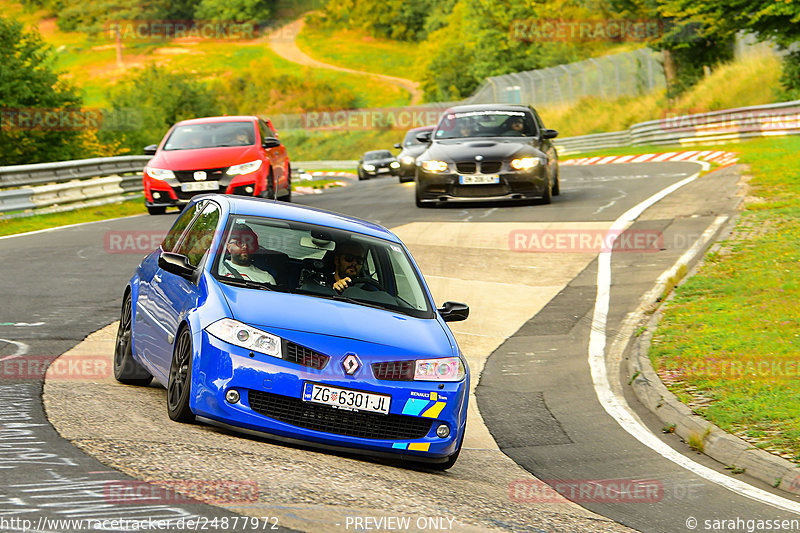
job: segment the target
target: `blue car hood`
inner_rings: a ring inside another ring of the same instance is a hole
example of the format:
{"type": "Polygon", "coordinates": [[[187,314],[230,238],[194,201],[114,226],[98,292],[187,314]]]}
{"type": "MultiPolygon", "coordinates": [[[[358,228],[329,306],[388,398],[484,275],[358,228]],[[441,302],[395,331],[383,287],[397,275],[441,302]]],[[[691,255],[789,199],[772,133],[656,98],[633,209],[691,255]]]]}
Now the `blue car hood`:
{"type": "Polygon", "coordinates": [[[412,354],[428,354],[432,356],[452,356],[453,352],[450,342],[442,327],[435,318],[422,319],[394,312],[350,303],[303,295],[255,290],[220,284],[220,288],[229,304],[234,319],[268,331],[278,329],[345,338],[393,347],[412,354]]]}

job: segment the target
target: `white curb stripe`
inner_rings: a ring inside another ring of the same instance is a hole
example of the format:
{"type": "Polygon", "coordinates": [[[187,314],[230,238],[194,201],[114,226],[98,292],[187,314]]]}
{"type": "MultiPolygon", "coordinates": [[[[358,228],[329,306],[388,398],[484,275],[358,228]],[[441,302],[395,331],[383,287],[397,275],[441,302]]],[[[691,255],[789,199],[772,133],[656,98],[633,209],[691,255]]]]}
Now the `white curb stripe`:
{"type": "MultiPolygon", "coordinates": [[[[605,356],[607,318],[610,300],[611,266],[612,251],[601,252],[598,258],[597,293],[589,342],[588,356],[592,378],[599,402],[608,414],[618,422],[623,429],[640,442],[674,463],[709,481],[713,482],[738,494],[780,509],[800,514],[800,504],[770,493],[729,477],[697,463],[673,449],[650,432],[638,419],[623,400],[613,393],[607,376],[605,356]]],[[[609,230],[609,235],[618,235],[622,229],[637,219],[643,211],[679,188],[695,180],[700,175],[697,173],[662,190],[627,211],[614,222],[609,230]]],[[[681,258],[687,257],[705,243],[700,238],[681,258]]],[[[704,234],[710,240],[712,233],[709,227],[704,234]]]]}

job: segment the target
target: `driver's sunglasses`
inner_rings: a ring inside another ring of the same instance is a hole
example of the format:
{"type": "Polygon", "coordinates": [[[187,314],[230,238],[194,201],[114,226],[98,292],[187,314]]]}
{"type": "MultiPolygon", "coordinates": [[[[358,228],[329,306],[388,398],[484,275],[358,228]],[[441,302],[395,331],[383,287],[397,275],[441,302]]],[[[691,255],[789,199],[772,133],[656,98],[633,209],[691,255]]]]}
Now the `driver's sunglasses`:
{"type": "Polygon", "coordinates": [[[360,265],[363,265],[364,261],[364,257],[360,256],[361,255],[348,254],[344,254],[343,257],[344,261],[349,262],[355,262],[360,265]]]}

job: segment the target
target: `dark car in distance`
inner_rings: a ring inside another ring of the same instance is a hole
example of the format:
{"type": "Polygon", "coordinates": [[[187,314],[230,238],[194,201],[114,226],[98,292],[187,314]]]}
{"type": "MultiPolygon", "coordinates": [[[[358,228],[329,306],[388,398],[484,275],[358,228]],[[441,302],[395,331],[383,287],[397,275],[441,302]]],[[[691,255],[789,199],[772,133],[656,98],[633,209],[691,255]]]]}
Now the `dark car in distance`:
{"type": "Polygon", "coordinates": [[[517,105],[485,104],[450,107],[443,115],[433,133],[422,133],[417,136],[419,140],[427,143],[427,148],[416,160],[416,205],[420,207],[444,202],[518,200],[541,197],[543,203],[551,203],[552,197],[560,193],[557,152],[551,141],[559,132],[545,128],[537,112],[531,106],[517,105]]]}
{"type": "Polygon", "coordinates": [[[254,116],[221,116],[192,119],[176,123],[166,134],[159,145],[150,145],[143,150],[145,154],[154,156],[142,171],[146,206],[150,214],[163,214],[168,207],[183,208],[197,194],[220,193],[291,200],[291,173],[289,157],[270,121],[254,116]]]}
{"type": "Polygon", "coordinates": [[[359,180],[365,180],[383,174],[392,175],[399,166],[399,163],[389,150],[366,151],[358,163],[357,171],[359,180]]]}
{"type": "Polygon", "coordinates": [[[402,143],[395,144],[394,147],[401,150],[397,157],[399,167],[396,172],[400,183],[414,180],[416,168],[416,159],[427,147],[428,143],[418,140],[417,135],[424,132],[432,132],[436,127],[433,125],[414,128],[408,131],[402,143]]]}

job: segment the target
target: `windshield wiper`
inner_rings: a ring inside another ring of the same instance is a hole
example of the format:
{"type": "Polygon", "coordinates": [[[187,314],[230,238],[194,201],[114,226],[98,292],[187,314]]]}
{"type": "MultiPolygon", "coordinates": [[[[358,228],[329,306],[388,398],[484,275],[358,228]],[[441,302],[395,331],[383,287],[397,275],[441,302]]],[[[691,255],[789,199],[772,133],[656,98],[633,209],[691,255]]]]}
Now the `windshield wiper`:
{"type": "Polygon", "coordinates": [[[274,289],[262,283],[250,280],[241,279],[228,277],[220,277],[222,278],[217,278],[220,282],[236,286],[258,289],[260,290],[273,291],[274,289]]]}

